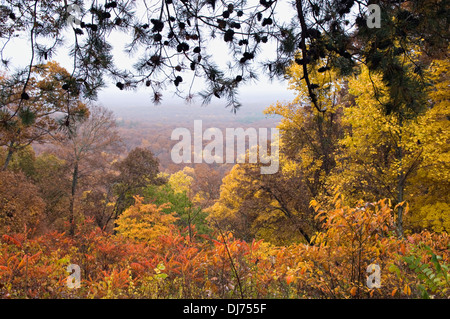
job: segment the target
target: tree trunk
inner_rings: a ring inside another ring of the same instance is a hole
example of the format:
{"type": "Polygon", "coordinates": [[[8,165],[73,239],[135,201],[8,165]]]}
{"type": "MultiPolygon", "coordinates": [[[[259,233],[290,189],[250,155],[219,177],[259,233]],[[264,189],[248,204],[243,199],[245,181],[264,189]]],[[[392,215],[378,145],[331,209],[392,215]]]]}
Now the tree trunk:
{"type": "Polygon", "coordinates": [[[307,241],[308,245],[312,245],[310,236],[299,226],[297,226],[297,228],[300,233],[305,239],[307,241]]]}
{"type": "Polygon", "coordinates": [[[192,234],[191,217],[191,206],[189,206],[188,213],[188,227],[189,237],[189,241],[192,242],[192,234]]]}
{"type": "MultiPolygon", "coordinates": [[[[403,225],[402,221],[403,213],[403,206],[401,205],[399,207],[398,205],[397,219],[398,217],[397,225],[398,236],[403,237],[403,225]]],[[[399,174],[398,191],[398,196],[397,200],[399,204],[400,203],[403,202],[404,184],[403,178],[403,174],[399,174]]]]}
{"type": "Polygon", "coordinates": [[[3,170],[6,170],[10,162],[10,161],[12,158],[13,152],[14,154],[13,147],[13,143],[14,145],[13,141],[11,141],[9,146],[8,149],[8,154],[7,154],[3,168],[3,170]]]}
{"type": "Polygon", "coordinates": [[[72,176],[72,180],[71,197],[69,205],[70,226],[70,230],[69,233],[72,237],[74,235],[75,231],[74,210],[74,203],[76,190],[78,178],[78,163],[76,160],[74,167],[73,173],[72,176]]]}
{"type": "MultiPolygon", "coordinates": [[[[397,154],[399,162],[399,167],[397,177],[397,205],[404,201],[405,176],[404,176],[402,163],[403,159],[403,151],[401,143],[402,143],[402,120],[401,115],[399,121],[400,131],[399,138],[399,142],[397,150],[397,154]]],[[[402,221],[403,215],[403,206],[399,204],[397,214],[397,231],[399,237],[403,237],[403,225],[402,221]]]]}
{"type": "Polygon", "coordinates": [[[189,204],[186,202],[185,200],[185,208],[188,204],[188,226],[189,238],[190,242],[192,242],[192,236],[191,221],[192,207],[192,203],[190,202],[191,194],[191,188],[189,187],[187,196],[189,203],[189,204]]]}
{"type": "MultiPolygon", "coordinates": [[[[303,8],[303,4],[302,0],[296,0],[295,2],[297,13],[300,23],[302,31],[300,43],[299,49],[300,47],[302,54],[302,58],[306,59],[307,55],[307,46],[306,42],[307,34],[307,28],[304,9],[303,8]]],[[[312,90],[307,67],[307,63],[302,63],[303,77],[307,86],[309,96],[315,108],[320,112],[324,112],[324,110],[321,110],[317,102],[316,96],[312,90]]]]}

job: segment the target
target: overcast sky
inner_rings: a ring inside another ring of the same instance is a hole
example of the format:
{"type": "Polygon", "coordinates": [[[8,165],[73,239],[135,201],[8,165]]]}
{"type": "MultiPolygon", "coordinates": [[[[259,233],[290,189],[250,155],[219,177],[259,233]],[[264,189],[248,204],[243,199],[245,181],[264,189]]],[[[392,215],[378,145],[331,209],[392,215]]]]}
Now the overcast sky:
{"type": "MultiPolygon", "coordinates": [[[[243,106],[247,104],[260,104],[264,108],[277,101],[290,101],[294,96],[293,92],[287,89],[287,81],[277,80],[270,82],[267,76],[261,73],[259,82],[246,84],[242,85],[239,91],[239,99],[243,106]]],[[[99,94],[98,103],[107,107],[111,107],[115,108],[123,106],[127,107],[153,105],[151,99],[152,91],[144,88],[134,91],[119,91],[111,79],[107,78],[108,87],[103,89],[99,94]]],[[[9,43],[4,53],[4,58],[10,58],[13,66],[12,70],[17,67],[25,67],[31,56],[31,51],[26,39],[16,39],[9,43]]],[[[114,48],[114,62],[122,67],[127,66],[131,66],[134,62],[132,57],[127,56],[123,51],[124,35],[122,34],[113,33],[109,39],[114,48]]],[[[73,45],[73,33],[68,33],[68,35],[65,46],[58,49],[58,53],[53,59],[69,70],[71,72],[73,65],[73,60],[68,54],[70,45],[73,45]]],[[[229,57],[228,47],[222,40],[216,40],[207,45],[215,49],[208,52],[214,55],[216,61],[226,61],[229,57]]],[[[163,91],[163,104],[182,104],[185,102],[180,98],[175,96],[169,87],[167,91],[163,91]]],[[[292,16],[292,12],[286,12],[293,9],[286,3],[289,1],[280,1],[285,4],[278,7],[279,12],[278,16],[285,17],[292,16]]],[[[271,57],[276,51],[272,49],[268,49],[262,52],[262,56],[267,57],[271,57]]],[[[196,91],[202,90],[202,79],[196,79],[196,91]]],[[[214,98],[211,103],[225,105],[225,101],[214,98]]],[[[202,100],[198,97],[194,103],[200,105],[202,100]]],[[[186,88],[191,82],[185,79],[186,88]]]]}

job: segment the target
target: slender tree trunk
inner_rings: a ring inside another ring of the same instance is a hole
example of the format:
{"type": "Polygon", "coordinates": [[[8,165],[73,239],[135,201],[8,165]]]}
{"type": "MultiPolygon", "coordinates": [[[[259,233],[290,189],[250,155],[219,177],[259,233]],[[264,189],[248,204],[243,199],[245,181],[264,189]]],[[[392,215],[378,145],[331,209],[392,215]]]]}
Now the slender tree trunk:
{"type": "Polygon", "coordinates": [[[188,204],[188,223],[189,239],[191,243],[192,241],[192,227],[191,223],[192,223],[191,217],[192,213],[192,203],[191,199],[192,195],[191,192],[191,188],[189,185],[188,194],[188,203],[186,203],[185,206],[186,208],[186,204],[188,204]]]}
{"type": "MultiPolygon", "coordinates": [[[[397,216],[398,214],[397,228],[398,234],[401,238],[403,235],[403,225],[402,221],[403,215],[403,207],[401,204],[399,207],[398,205],[398,209],[397,216]]],[[[398,200],[397,198],[398,203],[404,202],[403,201],[404,195],[403,197],[404,189],[404,182],[400,180],[403,180],[403,176],[402,173],[399,177],[398,190],[398,200]]]]}
{"type": "MultiPolygon", "coordinates": [[[[402,143],[402,120],[401,116],[399,120],[400,132],[399,139],[399,143],[397,151],[398,153],[399,167],[397,177],[397,202],[398,204],[404,201],[405,176],[403,170],[403,151],[401,143],[402,143]]],[[[403,225],[402,221],[403,217],[403,206],[399,204],[397,214],[397,228],[398,236],[403,237],[403,225]]]]}
{"type": "Polygon", "coordinates": [[[189,238],[192,243],[192,233],[191,218],[191,206],[189,206],[188,219],[188,224],[189,238]]]}
{"type": "Polygon", "coordinates": [[[8,146],[8,151],[3,168],[3,170],[6,170],[12,158],[13,153],[14,153],[13,149],[14,143],[15,142],[11,141],[9,147],[8,146]]]}
{"type": "Polygon", "coordinates": [[[73,173],[72,176],[72,180],[71,197],[69,205],[70,226],[70,230],[69,232],[71,236],[73,236],[75,232],[74,208],[74,203],[76,190],[78,178],[78,161],[76,161],[74,167],[73,173]]]}
{"type": "Polygon", "coordinates": [[[313,244],[311,243],[311,239],[309,235],[299,226],[297,226],[297,228],[300,233],[305,239],[307,241],[308,245],[309,245],[313,244]]]}
{"type": "Polygon", "coordinates": [[[118,216],[119,218],[120,213],[122,213],[120,210],[121,207],[120,206],[125,198],[126,191],[124,191],[120,193],[117,199],[112,213],[108,219],[106,223],[107,224],[109,223],[112,218],[113,220],[113,234],[116,235],[117,233],[116,227],[118,226],[117,221],[116,223],[118,216]]]}
{"type": "MultiPolygon", "coordinates": [[[[295,2],[298,16],[300,23],[302,31],[300,43],[300,51],[301,49],[303,59],[306,59],[308,55],[307,52],[307,46],[306,42],[307,34],[307,28],[304,9],[302,0],[296,0],[295,2]]],[[[308,92],[312,102],[316,109],[320,112],[325,112],[320,109],[319,105],[318,105],[316,96],[311,87],[308,70],[307,67],[307,63],[302,63],[303,77],[307,86],[308,92]]]]}

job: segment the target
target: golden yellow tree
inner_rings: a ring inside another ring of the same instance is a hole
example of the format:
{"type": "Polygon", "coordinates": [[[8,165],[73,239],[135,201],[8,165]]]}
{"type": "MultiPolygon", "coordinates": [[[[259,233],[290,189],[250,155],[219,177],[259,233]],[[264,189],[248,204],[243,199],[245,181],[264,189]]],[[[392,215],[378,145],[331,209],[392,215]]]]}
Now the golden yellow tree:
{"type": "Polygon", "coordinates": [[[428,75],[432,84],[428,94],[431,104],[425,114],[418,118],[414,131],[417,136],[417,142],[410,141],[410,147],[422,147],[422,161],[418,167],[417,172],[411,179],[412,190],[410,194],[414,213],[411,217],[411,224],[423,227],[428,227],[437,232],[450,231],[450,197],[448,191],[450,187],[450,127],[448,123],[450,118],[450,68],[450,62],[446,60],[437,60],[432,62],[428,71],[428,75]]]}
{"type": "Polygon", "coordinates": [[[150,242],[155,240],[160,236],[168,233],[170,227],[177,219],[173,213],[166,214],[163,210],[169,206],[165,204],[158,206],[154,204],[143,204],[143,198],[139,196],[135,196],[135,204],[124,211],[116,221],[117,226],[115,229],[118,234],[137,241],[141,241],[150,242]]]}
{"type": "Polygon", "coordinates": [[[242,186],[252,181],[251,180],[250,176],[246,175],[243,166],[237,163],[228,174],[223,178],[221,187],[220,188],[220,196],[214,205],[206,209],[208,215],[207,219],[212,227],[218,227],[222,230],[230,231],[234,231],[238,237],[248,239],[252,233],[251,224],[257,217],[257,212],[252,210],[251,215],[240,211],[246,197],[251,196],[251,190],[242,186]],[[245,219],[245,223],[241,222],[245,219]]]}
{"type": "Polygon", "coordinates": [[[280,131],[279,173],[269,175],[261,175],[255,167],[249,164],[235,165],[231,172],[223,180],[220,196],[216,203],[209,209],[211,221],[228,230],[233,230],[236,236],[249,240],[253,238],[261,238],[279,244],[295,241],[305,241],[309,243],[313,234],[320,229],[320,225],[314,218],[315,213],[309,204],[312,199],[321,201],[327,193],[326,184],[327,178],[335,165],[335,154],[337,143],[343,132],[340,122],[345,84],[334,72],[323,72],[311,71],[311,79],[320,86],[316,90],[317,103],[324,112],[319,112],[310,101],[307,88],[302,84],[303,68],[294,62],[287,71],[289,77],[290,89],[297,93],[293,101],[286,103],[279,102],[267,108],[264,112],[268,115],[282,116],[280,123],[277,127],[280,131]]]}
{"type": "Polygon", "coordinates": [[[292,176],[301,176],[309,191],[308,196],[317,199],[325,195],[325,185],[326,179],[335,165],[334,157],[338,139],[342,137],[343,131],[340,121],[346,86],[345,81],[338,77],[336,73],[332,71],[326,73],[314,71],[310,74],[311,79],[320,86],[316,90],[317,103],[324,112],[320,112],[313,106],[308,97],[308,88],[302,85],[303,69],[298,64],[293,63],[286,72],[289,77],[289,88],[297,93],[296,97],[291,102],[285,103],[278,102],[265,109],[264,114],[283,116],[278,127],[281,133],[280,152],[280,161],[283,173],[292,176]]]}
{"type": "Polygon", "coordinates": [[[194,169],[190,167],[186,166],[181,170],[170,175],[168,182],[171,187],[175,192],[176,193],[184,193],[190,197],[191,187],[193,181],[194,169]]]}
{"type": "MultiPolygon", "coordinates": [[[[338,164],[331,179],[331,183],[338,186],[348,200],[354,203],[360,199],[374,201],[383,198],[389,198],[396,204],[406,201],[411,205],[408,227],[432,227],[436,230],[448,230],[449,222],[448,195],[445,191],[449,186],[449,148],[448,143],[450,136],[447,122],[450,115],[448,87],[448,61],[434,61],[423,75],[431,84],[428,94],[429,100],[426,111],[413,118],[401,117],[396,114],[385,114],[379,104],[389,103],[380,76],[370,74],[364,66],[360,74],[349,79],[349,92],[354,99],[354,104],[344,110],[343,125],[350,128],[345,137],[340,140],[341,151],[338,160],[338,164]]],[[[403,207],[399,206],[397,212],[398,233],[403,234],[403,207]]]]}

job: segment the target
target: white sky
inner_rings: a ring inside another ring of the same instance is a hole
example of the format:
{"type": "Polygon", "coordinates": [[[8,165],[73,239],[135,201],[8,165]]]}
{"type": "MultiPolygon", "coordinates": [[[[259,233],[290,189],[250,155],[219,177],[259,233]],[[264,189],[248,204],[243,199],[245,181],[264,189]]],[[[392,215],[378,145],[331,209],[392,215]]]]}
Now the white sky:
{"type": "MultiPolygon", "coordinates": [[[[253,104],[257,103],[261,103],[262,109],[277,101],[288,101],[292,100],[294,96],[294,92],[287,90],[287,81],[275,80],[271,83],[267,76],[261,75],[259,81],[255,83],[242,84],[239,91],[239,100],[244,106],[249,103],[253,104]]],[[[121,91],[117,89],[111,78],[105,78],[109,85],[99,93],[98,103],[107,107],[123,107],[153,105],[151,101],[152,90],[143,88],[136,91],[121,91]]],[[[4,57],[11,59],[12,68],[25,66],[31,58],[31,51],[25,39],[15,39],[8,44],[7,48],[4,52],[4,57]]],[[[124,35],[115,33],[110,36],[110,42],[114,48],[114,62],[122,67],[131,65],[135,62],[123,52],[124,35]]],[[[66,46],[58,48],[58,53],[53,59],[71,72],[73,65],[73,60],[68,54],[69,47],[73,42],[73,36],[71,32],[66,41],[66,46]]],[[[226,44],[220,40],[212,41],[209,46],[215,48],[207,53],[214,55],[215,61],[226,61],[229,56],[228,48],[226,44]]],[[[172,88],[168,87],[163,93],[163,104],[182,104],[185,102],[181,98],[174,96],[172,88]]],[[[278,16],[291,17],[292,8],[287,1],[280,1],[282,4],[278,6],[278,16]]],[[[265,57],[269,57],[274,54],[275,49],[267,49],[260,54],[265,57]]],[[[213,98],[212,104],[221,104],[225,105],[226,101],[213,98]]],[[[194,92],[201,91],[201,80],[199,77],[196,82],[198,90],[194,90],[194,92]]],[[[189,88],[190,81],[187,79],[183,82],[185,90],[189,88]]],[[[201,98],[196,98],[194,104],[201,105],[201,98]]]]}

